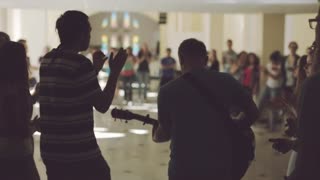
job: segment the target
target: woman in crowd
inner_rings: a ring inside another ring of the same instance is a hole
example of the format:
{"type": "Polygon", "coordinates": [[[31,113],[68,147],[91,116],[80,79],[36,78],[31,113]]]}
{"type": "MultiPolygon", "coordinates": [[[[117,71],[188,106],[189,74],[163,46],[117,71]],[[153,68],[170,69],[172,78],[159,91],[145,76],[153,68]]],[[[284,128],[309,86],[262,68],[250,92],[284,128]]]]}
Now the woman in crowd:
{"type": "Polygon", "coordinates": [[[32,99],[29,91],[28,78],[28,68],[26,58],[26,52],[22,44],[12,42],[7,42],[0,50],[0,58],[1,62],[0,71],[0,79],[1,83],[0,94],[0,168],[1,170],[0,179],[15,180],[38,180],[39,176],[33,157],[33,142],[32,135],[36,129],[35,125],[38,123],[38,119],[33,119],[36,121],[30,121],[32,114],[32,99]],[[13,69],[15,73],[11,73],[13,69]]]}
{"type": "Polygon", "coordinates": [[[248,65],[248,56],[247,52],[243,51],[239,53],[237,57],[237,61],[234,62],[231,67],[230,72],[233,77],[240,82],[244,81],[243,80],[243,76],[244,70],[248,65]]]}
{"type": "Polygon", "coordinates": [[[134,66],[137,61],[136,57],[133,55],[131,46],[130,48],[129,46],[127,49],[127,54],[128,54],[126,62],[120,75],[123,83],[123,88],[125,93],[124,98],[127,103],[131,101],[132,101],[132,83],[134,80],[135,75],[134,66]]]}
{"type": "Polygon", "coordinates": [[[256,54],[254,53],[249,53],[248,56],[249,62],[249,66],[244,70],[243,86],[250,91],[252,95],[256,95],[259,93],[260,81],[260,60],[256,54]]]}
{"type": "Polygon", "coordinates": [[[142,97],[145,101],[147,98],[147,93],[149,81],[149,75],[150,71],[149,66],[150,61],[151,63],[152,55],[147,45],[148,44],[144,44],[138,54],[138,61],[139,65],[138,68],[137,73],[139,84],[139,98],[142,99],[142,97]],[[143,95],[142,92],[142,88],[143,90],[143,95]]]}
{"type": "Polygon", "coordinates": [[[210,70],[214,70],[219,72],[220,68],[220,66],[219,61],[217,57],[217,53],[215,49],[212,49],[210,58],[209,59],[209,68],[210,70]]]}
{"type": "Polygon", "coordinates": [[[285,133],[290,139],[286,139],[281,138],[277,139],[273,139],[272,142],[274,142],[273,147],[275,149],[280,152],[285,153],[289,152],[290,150],[294,150],[291,154],[288,166],[287,172],[287,176],[290,176],[294,169],[295,169],[295,165],[297,156],[297,152],[295,150],[295,142],[297,135],[297,125],[298,111],[299,99],[301,95],[301,92],[303,84],[307,77],[310,77],[312,70],[312,54],[308,55],[305,55],[300,58],[297,63],[297,66],[294,71],[294,76],[297,80],[296,85],[294,92],[291,97],[287,97],[284,101],[289,113],[288,112],[287,123],[288,127],[285,133]]]}

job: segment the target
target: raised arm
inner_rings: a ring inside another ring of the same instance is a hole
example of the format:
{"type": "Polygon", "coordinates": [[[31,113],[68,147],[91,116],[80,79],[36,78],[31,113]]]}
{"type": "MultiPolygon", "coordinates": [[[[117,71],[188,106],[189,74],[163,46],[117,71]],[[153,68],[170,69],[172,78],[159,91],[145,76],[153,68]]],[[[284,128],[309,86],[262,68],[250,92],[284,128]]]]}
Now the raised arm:
{"type": "MultiPolygon", "coordinates": [[[[113,100],[117,82],[120,73],[124,65],[127,58],[127,53],[121,48],[118,53],[114,58],[112,53],[109,59],[110,75],[108,79],[108,81],[104,89],[95,95],[94,96],[91,101],[93,106],[99,111],[99,112],[104,113],[108,110],[113,100]]],[[[105,61],[104,56],[99,52],[97,52],[101,55],[96,55],[94,59],[94,66],[95,68],[98,73],[101,69],[105,61]]]]}

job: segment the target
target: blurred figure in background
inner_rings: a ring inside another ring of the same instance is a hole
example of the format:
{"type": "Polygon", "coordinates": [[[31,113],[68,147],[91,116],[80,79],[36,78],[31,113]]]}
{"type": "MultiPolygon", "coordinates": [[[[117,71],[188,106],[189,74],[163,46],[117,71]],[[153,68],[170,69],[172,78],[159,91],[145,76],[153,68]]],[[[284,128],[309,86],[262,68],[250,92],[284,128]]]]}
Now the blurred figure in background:
{"type": "Polygon", "coordinates": [[[126,62],[121,72],[120,76],[122,80],[123,84],[124,94],[124,98],[127,104],[128,103],[132,101],[132,84],[134,80],[135,76],[134,66],[137,61],[137,58],[133,55],[131,46],[126,49],[128,55],[127,58],[126,62]]]}
{"type": "Polygon", "coordinates": [[[34,66],[32,66],[30,59],[30,57],[28,55],[29,48],[27,42],[27,40],[23,39],[19,39],[17,42],[23,45],[25,49],[26,53],[27,57],[26,55],[26,59],[29,69],[29,87],[32,88],[37,84],[37,81],[33,73],[35,71],[39,70],[39,68],[34,66]]]}
{"type": "Polygon", "coordinates": [[[297,55],[298,45],[296,42],[292,41],[291,43],[290,41],[288,48],[289,46],[290,53],[289,55],[285,57],[284,62],[285,79],[284,83],[285,87],[286,90],[292,93],[294,89],[296,81],[296,80],[294,76],[294,70],[297,66],[298,64],[298,60],[301,58],[299,57],[301,56],[297,55]]]}
{"type": "MultiPolygon", "coordinates": [[[[265,88],[260,96],[260,98],[258,104],[258,108],[262,111],[266,104],[272,102],[273,107],[275,103],[275,100],[281,96],[281,93],[283,85],[284,77],[283,79],[282,68],[282,61],[283,57],[279,51],[274,51],[270,56],[270,61],[266,66],[264,70],[264,72],[267,77],[266,85],[265,88]]],[[[274,126],[273,126],[275,118],[277,121],[278,119],[278,111],[276,108],[272,107],[271,112],[272,110],[272,116],[269,120],[269,125],[272,130],[273,130],[274,126]]]]}
{"type": "Polygon", "coordinates": [[[0,57],[1,61],[0,72],[0,79],[1,83],[0,94],[0,166],[1,170],[0,179],[21,180],[40,180],[33,157],[34,145],[32,136],[36,129],[36,126],[40,120],[37,117],[31,122],[32,112],[32,98],[29,91],[28,78],[28,65],[26,59],[26,53],[25,49],[21,44],[14,42],[6,42],[0,49],[0,57]],[[15,70],[13,74],[13,69],[15,70]]]}
{"type": "Polygon", "coordinates": [[[254,53],[249,53],[248,55],[249,65],[244,71],[243,86],[247,89],[248,89],[251,94],[253,95],[257,95],[259,94],[260,84],[260,60],[258,56],[254,53]]]}
{"type": "Polygon", "coordinates": [[[138,61],[139,65],[138,68],[137,73],[139,84],[139,96],[140,100],[145,100],[147,99],[147,95],[149,80],[149,72],[150,74],[149,63],[150,63],[152,59],[152,55],[146,43],[144,43],[141,49],[138,54],[138,61]]]}
{"type": "Polygon", "coordinates": [[[209,57],[209,68],[210,70],[214,70],[218,72],[220,71],[220,65],[219,61],[217,57],[217,53],[215,49],[212,49],[211,51],[211,55],[209,57]]]}
{"type": "Polygon", "coordinates": [[[160,77],[161,75],[160,83],[160,87],[161,87],[169,82],[175,78],[176,65],[176,61],[171,55],[171,50],[172,49],[168,48],[166,50],[166,57],[162,58],[161,61],[161,72],[160,77]]]}
{"type": "Polygon", "coordinates": [[[233,42],[230,38],[228,41],[227,39],[227,44],[228,50],[223,52],[222,58],[223,72],[229,73],[231,68],[231,66],[237,59],[237,54],[233,49],[233,42]]]}
{"type": "Polygon", "coordinates": [[[243,51],[239,53],[237,57],[237,60],[233,62],[232,67],[231,65],[230,73],[235,79],[241,83],[242,83],[243,80],[244,70],[248,65],[248,56],[247,52],[243,51]]]}

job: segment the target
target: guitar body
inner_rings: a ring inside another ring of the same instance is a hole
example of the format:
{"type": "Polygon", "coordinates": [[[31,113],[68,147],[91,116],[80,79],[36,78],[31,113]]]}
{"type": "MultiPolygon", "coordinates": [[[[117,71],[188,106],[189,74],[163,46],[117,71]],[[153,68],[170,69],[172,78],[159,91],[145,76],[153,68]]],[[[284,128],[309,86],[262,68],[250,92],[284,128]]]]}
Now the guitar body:
{"type": "Polygon", "coordinates": [[[255,138],[254,133],[251,128],[243,129],[241,129],[237,128],[232,131],[232,136],[231,134],[233,148],[232,155],[233,159],[232,168],[233,179],[238,180],[242,178],[245,174],[250,165],[251,161],[254,159],[255,155],[255,138]]]}

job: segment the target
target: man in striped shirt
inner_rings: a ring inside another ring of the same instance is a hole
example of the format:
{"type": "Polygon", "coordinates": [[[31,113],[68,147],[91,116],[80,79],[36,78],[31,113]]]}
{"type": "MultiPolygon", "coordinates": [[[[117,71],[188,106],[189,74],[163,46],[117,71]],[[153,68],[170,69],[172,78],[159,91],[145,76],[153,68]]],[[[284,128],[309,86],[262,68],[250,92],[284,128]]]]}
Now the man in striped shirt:
{"type": "Polygon", "coordinates": [[[112,54],[109,60],[109,64],[111,72],[106,86],[102,91],[98,83],[97,74],[101,69],[106,60],[104,54],[100,51],[93,54],[93,64],[85,57],[78,53],[87,49],[89,45],[91,29],[87,14],[77,11],[67,11],[56,21],[56,28],[58,32],[61,44],[55,49],[50,52],[44,57],[40,70],[40,110],[41,120],[40,125],[41,133],[41,155],[47,170],[48,180],[107,180],[111,179],[109,166],[102,156],[93,131],[93,107],[98,111],[104,113],[108,110],[113,98],[118,77],[125,62],[127,55],[122,48],[114,59],[112,54]]]}

